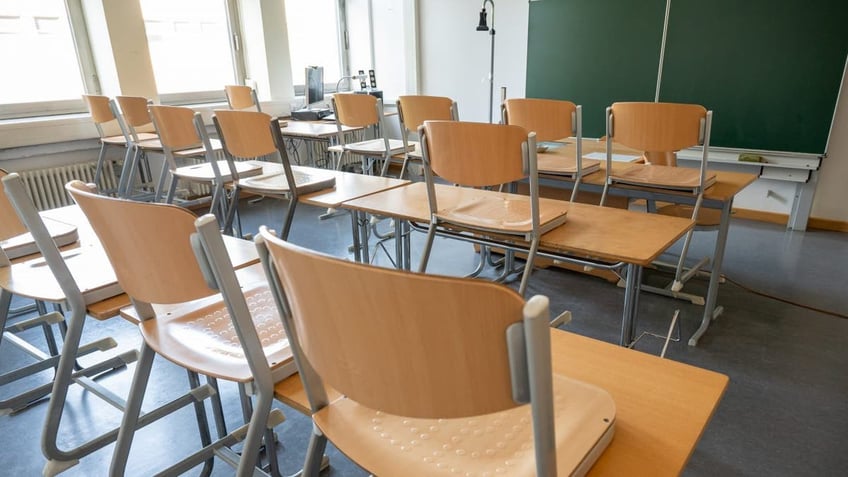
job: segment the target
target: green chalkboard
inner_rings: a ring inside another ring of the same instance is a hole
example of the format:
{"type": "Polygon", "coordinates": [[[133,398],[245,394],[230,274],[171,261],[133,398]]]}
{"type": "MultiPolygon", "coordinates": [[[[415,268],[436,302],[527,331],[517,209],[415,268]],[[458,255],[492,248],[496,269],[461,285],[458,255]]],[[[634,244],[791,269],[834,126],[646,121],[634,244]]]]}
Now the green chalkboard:
{"type": "Polygon", "coordinates": [[[700,103],[714,112],[711,144],[719,146],[821,154],[825,151],[848,49],[848,0],[838,0],[672,0],[660,97],[661,101],[700,103]]]}
{"type": "Polygon", "coordinates": [[[605,109],[614,100],[652,101],[655,95],[665,4],[665,0],[547,0],[530,3],[528,41],[528,59],[526,87],[528,97],[566,99],[582,105],[584,136],[597,137],[605,135],[604,118],[605,109]]]}
{"type": "MultiPolygon", "coordinates": [[[[824,154],[848,52],[848,0],[671,0],[668,29],[659,100],[664,101],[699,103],[714,111],[712,146],[820,154],[824,154]]],[[[603,134],[603,108],[615,101],[654,100],[666,0],[547,0],[530,3],[527,79],[527,97],[567,98],[584,105],[584,129],[586,136],[603,134]]]]}

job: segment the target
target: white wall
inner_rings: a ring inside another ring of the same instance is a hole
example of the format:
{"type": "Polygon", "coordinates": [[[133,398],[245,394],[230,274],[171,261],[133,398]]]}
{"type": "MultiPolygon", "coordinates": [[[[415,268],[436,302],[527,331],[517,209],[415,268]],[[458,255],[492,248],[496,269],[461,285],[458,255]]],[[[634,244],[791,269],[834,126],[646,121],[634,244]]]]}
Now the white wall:
{"type": "Polygon", "coordinates": [[[818,184],[812,210],[811,216],[833,220],[848,222],[848,188],[845,183],[848,179],[848,76],[843,79],[841,99],[836,109],[835,119],[830,138],[827,157],[823,160],[819,175],[818,184]]]}
{"type": "MultiPolygon", "coordinates": [[[[418,4],[420,93],[452,97],[457,102],[461,120],[488,121],[490,50],[490,34],[476,31],[482,1],[477,0],[420,0],[418,4]]],[[[526,0],[495,0],[495,65],[494,69],[495,121],[499,116],[500,87],[505,86],[509,97],[523,97],[525,93],[529,4],[526,0]]],[[[488,25],[492,28],[492,16],[490,12],[488,25]]]]}

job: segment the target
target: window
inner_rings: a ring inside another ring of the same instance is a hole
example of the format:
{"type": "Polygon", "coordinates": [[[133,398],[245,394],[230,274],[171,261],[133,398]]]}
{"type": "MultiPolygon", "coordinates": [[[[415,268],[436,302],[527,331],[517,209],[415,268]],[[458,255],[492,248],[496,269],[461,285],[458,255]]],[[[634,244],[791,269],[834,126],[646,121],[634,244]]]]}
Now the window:
{"type": "Polygon", "coordinates": [[[20,117],[51,113],[83,111],[81,96],[85,91],[77,53],[64,0],[3,0],[0,4],[0,59],[4,72],[0,76],[0,102],[3,106],[3,117],[20,117]]]}
{"type": "Polygon", "coordinates": [[[305,70],[307,66],[323,66],[325,83],[333,88],[343,72],[340,50],[338,11],[337,4],[338,0],[285,0],[285,7],[293,83],[296,88],[296,94],[302,94],[305,80],[305,70]]]}
{"type": "Polygon", "coordinates": [[[223,100],[223,85],[236,83],[236,66],[232,52],[228,5],[227,0],[140,0],[142,12],[157,89],[163,102],[223,100]]]}

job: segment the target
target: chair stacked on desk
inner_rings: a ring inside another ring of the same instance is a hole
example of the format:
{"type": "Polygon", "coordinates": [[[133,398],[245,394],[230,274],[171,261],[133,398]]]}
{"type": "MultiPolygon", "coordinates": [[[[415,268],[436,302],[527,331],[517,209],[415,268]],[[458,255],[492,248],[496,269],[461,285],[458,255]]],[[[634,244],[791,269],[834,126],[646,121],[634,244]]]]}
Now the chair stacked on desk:
{"type": "Polygon", "coordinates": [[[255,90],[249,86],[241,85],[225,85],[225,92],[229,109],[234,110],[241,110],[261,112],[261,107],[255,90]]]}
{"type": "MultiPolygon", "coordinates": [[[[693,206],[673,204],[661,207],[655,212],[682,217],[689,217],[699,225],[712,227],[718,223],[715,213],[701,213],[704,191],[715,181],[715,174],[707,171],[712,112],[697,104],[624,102],[614,104],[607,109],[606,120],[607,140],[607,155],[606,174],[601,202],[602,206],[611,186],[618,184],[626,188],[657,190],[688,194],[696,198],[693,206]],[[663,162],[663,164],[652,163],[630,167],[614,168],[612,161],[613,143],[618,143],[630,148],[643,151],[648,161],[663,162]],[[676,168],[675,153],[679,150],[699,145],[702,149],[701,162],[699,169],[676,168]]],[[[685,282],[706,263],[703,259],[695,268],[685,271],[685,260],[694,231],[689,231],[686,236],[676,269],[671,291],[679,292],[685,282]]],[[[648,210],[654,209],[652,201],[648,200],[648,210]]],[[[674,200],[673,194],[666,194],[670,201],[674,200]]]]}
{"type": "Polygon", "coordinates": [[[566,221],[567,204],[556,201],[541,201],[539,191],[535,135],[518,126],[452,121],[426,121],[419,132],[424,160],[425,179],[427,186],[431,219],[419,270],[425,272],[436,231],[454,228],[491,237],[510,250],[510,239],[529,243],[527,259],[518,292],[524,295],[542,234],[566,221]],[[496,187],[527,179],[529,184],[529,197],[512,194],[495,195],[494,191],[489,194],[478,195],[448,207],[440,206],[435,183],[435,175],[451,183],[471,188],[496,187]]]}
{"type": "MultiPolygon", "coordinates": [[[[114,184],[112,178],[117,178],[119,182],[121,176],[114,174],[115,161],[109,161],[111,166],[107,167],[107,152],[110,147],[117,147],[125,150],[123,164],[127,164],[133,157],[133,146],[126,140],[129,136],[120,113],[116,115],[117,107],[112,100],[105,96],[99,95],[82,95],[83,99],[97,129],[101,146],[96,165],[94,182],[103,193],[118,193],[119,184],[114,184]],[[113,171],[109,176],[104,177],[104,170],[113,171]]],[[[155,139],[156,135],[152,133],[139,133],[139,140],[146,140],[155,139]]]]}
{"type": "Polygon", "coordinates": [[[337,94],[332,97],[332,103],[336,118],[337,130],[337,144],[327,149],[336,156],[336,169],[340,168],[344,161],[345,156],[349,153],[363,157],[363,171],[368,171],[372,169],[376,161],[380,163],[379,175],[383,176],[387,174],[392,156],[402,153],[407,150],[407,145],[403,141],[386,137],[386,131],[383,121],[383,101],[369,94],[337,94]],[[367,128],[374,139],[354,142],[346,142],[343,126],[358,128],[367,128]]]}
{"type": "Polygon", "coordinates": [[[170,181],[164,202],[172,204],[179,181],[206,184],[212,189],[210,212],[215,214],[223,225],[225,217],[227,204],[225,187],[233,182],[233,178],[245,177],[261,174],[262,166],[252,163],[217,160],[216,154],[223,150],[219,140],[209,138],[205,134],[205,127],[201,115],[186,107],[152,105],[149,109],[161,141],[166,161],[156,190],[161,192],[165,188],[166,178],[170,181]],[[179,165],[177,161],[199,157],[205,161],[199,164],[179,165]]]}
{"type": "MultiPolygon", "coordinates": [[[[260,270],[253,274],[247,268],[243,279],[244,291],[234,284],[250,306],[237,314],[228,309],[215,290],[207,285],[191,246],[195,216],[185,209],[170,205],[120,200],[95,194],[79,181],[68,183],[67,189],[88,218],[113,266],[119,284],[132,299],[143,341],[112,460],[111,471],[113,475],[123,475],[134,436],[137,430],[148,422],[150,413],[140,414],[154,359],[157,354],[186,369],[192,389],[179,401],[183,405],[193,404],[197,417],[201,449],[163,471],[167,475],[181,474],[203,462],[208,467],[216,455],[237,465],[239,476],[254,475],[260,445],[264,439],[270,455],[274,456],[273,426],[282,421],[282,413],[271,411],[272,385],[295,372],[285,334],[260,270]],[[207,398],[219,399],[214,381],[201,386],[198,375],[227,380],[250,386],[257,396],[254,409],[248,413],[249,424],[227,432],[219,402],[213,406],[219,438],[213,442],[203,401],[207,398]],[[245,443],[241,457],[228,448],[243,439],[245,443]]],[[[233,263],[227,257],[227,268],[236,281],[233,263]]],[[[218,225],[214,217],[209,216],[211,225],[217,233],[218,225]]],[[[276,459],[271,458],[271,471],[276,474],[276,459]]]]}
{"type": "Polygon", "coordinates": [[[302,474],[316,476],[327,441],[374,475],[581,475],[588,471],[612,438],[616,405],[604,390],[552,373],[547,297],[536,296],[525,302],[515,291],[494,283],[389,270],[341,260],[285,243],[263,228],[258,243],[266,273],[282,316],[311,409],[314,426],[302,474]],[[344,396],[338,399],[326,390],[335,389],[344,396]],[[378,310],[396,310],[391,313],[374,313],[378,310]]]}
{"type": "Polygon", "coordinates": [[[577,196],[579,186],[584,174],[583,168],[582,145],[582,108],[570,101],[528,98],[514,98],[505,100],[502,106],[502,116],[504,124],[511,124],[521,126],[529,132],[535,132],[537,143],[559,141],[574,137],[576,153],[573,172],[559,175],[574,181],[572,192],[570,200],[574,201],[577,196]]]}
{"type": "Polygon", "coordinates": [[[401,170],[398,177],[403,178],[408,169],[409,162],[412,154],[417,152],[420,159],[420,144],[409,140],[409,136],[413,134],[417,135],[418,130],[426,120],[448,120],[459,121],[457,103],[448,97],[417,95],[400,96],[397,100],[397,107],[402,139],[405,150],[401,170]]]}
{"type": "MultiPolygon", "coordinates": [[[[133,151],[129,161],[125,161],[121,174],[118,195],[125,198],[155,199],[157,192],[154,188],[151,194],[149,183],[153,182],[153,173],[150,169],[148,154],[153,153],[163,154],[163,148],[158,135],[149,136],[155,129],[148,108],[152,103],[147,98],[134,96],[117,96],[116,99],[125,127],[126,142],[133,151]],[[139,181],[144,190],[140,195],[136,196],[135,185],[135,174],[137,170],[139,175],[139,181]]],[[[119,115],[118,111],[114,111],[115,116],[119,115]]]]}

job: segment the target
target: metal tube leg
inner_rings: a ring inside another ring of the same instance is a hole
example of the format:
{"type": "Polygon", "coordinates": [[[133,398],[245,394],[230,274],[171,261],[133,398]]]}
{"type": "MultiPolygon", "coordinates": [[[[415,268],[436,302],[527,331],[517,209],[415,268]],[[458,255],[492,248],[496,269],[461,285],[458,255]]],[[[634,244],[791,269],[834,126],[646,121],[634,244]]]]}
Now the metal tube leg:
{"type": "MultiPolygon", "coordinates": [[[[178,184],[178,180],[176,176],[171,176],[171,180],[169,186],[166,198],[165,199],[165,203],[172,204],[178,184]]],[[[154,202],[158,201],[159,193],[159,189],[157,188],[156,196],[156,200],[154,202]]]]}
{"type": "MultiPolygon", "coordinates": [[[[226,217],[223,227],[224,232],[228,234],[233,235],[233,221],[238,209],[239,202],[239,198],[240,190],[236,186],[232,192],[232,196],[227,210],[226,217]]],[[[239,238],[241,235],[239,232],[239,238]]]]}
{"type": "Polygon", "coordinates": [[[110,467],[110,475],[118,477],[123,476],[125,472],[129,452],[138,423],[140,413],[155,354],[152,348],[143,342],[141,347],[136,369],[130,389],[122,422],[118,434],[110,467]]]}
{"type": "Polygon", "coordinates": [[[403,232],[403,227],[402,225],[405,221],[398,219],[394,219],[395,248],[396,258],[396,267],[399,269],[404,269],[404,248],[402,236],[403,232]]]}
{"type": "MultiPolygon", "coordinates": [[[[212,443],[211,434],[209,428],[209,424],[205,406],[203,400],[197,400],[193,403],[195,411],[195,415],[202,447],[207,447],[212,443]]],[[[187,371],[188,378],[190,389],[197,389],[200,385],[198,373],[188,370],[187,371]]],[[[210,456],[210,458],[204,461],[204,465],[200,473],[201,476],[207,476],[211,474],[212,469],[214,462],[214,457],[210,456]]]]}
{"type": "Polygon", "coordinates": [[[11,306],[12,293],[11,293],[4,289],[0,289],[0,344],[2,341],[2,339],[11,306]]]}
{"type": "Polygon", "coordinates": [[[360,238],[360,231],[359,227],[360,219],[360,212],[351,209],[350,213],[352,232],[354,259],[357,262],[362,262],[362,258],[360,238]]]}
{"type": "Polygon", "coordinates": [[[258,456],[264,435],[267,439],[266,446],[267,452],[272,468],[276,466],[274,462],[277,458],[270,450],[275,448],[273,441],[273,430],[267,430],[267,421],[271,408],[273,399],[270,395],[266,396],[261,392],[257,397],[252,414],[249,418],[249,425],[247,430],[237,475],[252,475],[258,461],[258,456]]]}
{"type": "Polygon", "coordinates": [[[722,264],[730,222],[730,213],[732,206],[732,201],[727,201],[722,210],[719,229],[716,239],[716,243],[713,258],[713,263],[702,321],[699,327],[689,340],[688,344],[691,346],[697,346],[699,340],[707,330],[711,322],[715,318],[716,312],[721,313],[721,308],[716,306],[722,264]]]}
{"type": "Polygon", "coordinates": [[[294,197],[290,198],[284,223],[283,222],[280,237],[282,240],[287,240],[291,227],[294,217],[297,201],[294,197]]]}
{"type": "Polygon", "coordinates": [[[675,275],[671,290],[676,292],[681,290],[684,284],[682,280],[683,270],[685,265],[685,261],[694,232],[694,230],[689,230],[685,237],[683,246],[675,273],[675,275]]]}
{"type": "Polygon", "coordinates": [[[97,187],[102,191],[103,189],[101,182],[102,174],[104,166],[106,153],[106,144],[101,142],[101,147],[99,152],[98,159],[96,164],[94,182],[97,187]]]}
{"type": "Polygon", "coordinates": [[[317,427],[313,424],[313,429],[308,446],[303,472],[303,477],[317,477],[319,474],[323,457],[327,442],[326,438],[317,427]]]}
{"type": "Polygon", "coordinates": [[[620,343],[621,346],[627,346],[631,343],[635,326],[636,312],[638,305],[638,300],[639,282],[641,279],[641,266],[634,264],[628,264],[626,269],[625,292],[620,343]]]}
{"type": "Polygon", "coordinates": [[[431,224],[428,230],[425,245],[419,265],[419,272],[422,273],[426,272],[427,267],[431,250],[435,236],[436,228],[436,224],[431,224]]]}
{"type": "Polygon", "coordinates": [[[520,284],[518,293],[522,296],[525,295],[530,275],[532,271],[535,257],[539,244],[539,239],[534,239],[531,243],[530,249],[528,253],[524,270],[520,284]]]}

